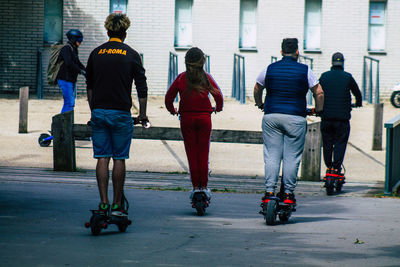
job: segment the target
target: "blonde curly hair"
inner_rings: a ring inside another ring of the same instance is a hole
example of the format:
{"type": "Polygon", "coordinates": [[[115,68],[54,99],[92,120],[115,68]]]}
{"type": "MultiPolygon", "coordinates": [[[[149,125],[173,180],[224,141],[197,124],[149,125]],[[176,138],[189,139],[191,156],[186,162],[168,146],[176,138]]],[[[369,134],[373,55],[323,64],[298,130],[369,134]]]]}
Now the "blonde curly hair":
{"type": "Polygon", "coordinates": [[[124,14],[116,13],[111,13],[106,19],[104,26],[107,31],[115,33],[125,33],[130,26],[130,22],[131,23],[128,17],[124,14]]]}

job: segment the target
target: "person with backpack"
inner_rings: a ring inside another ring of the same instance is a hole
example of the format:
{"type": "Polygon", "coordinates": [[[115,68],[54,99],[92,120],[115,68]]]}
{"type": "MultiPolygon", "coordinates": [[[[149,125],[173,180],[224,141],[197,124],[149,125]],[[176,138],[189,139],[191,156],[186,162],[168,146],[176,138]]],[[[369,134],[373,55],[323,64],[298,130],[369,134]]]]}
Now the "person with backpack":
{"type": "Polygon", "coordinates": [[[108,16],[104,25],[110,40],[92,50],[88,59],[86,80],[88,101],[91,111],[91,119],[92,139],[94,156],[97,160],[96,173],[100,198],[98,213],[106,216],[110,214],[119,218],[127,218],[128,214],[123,191],[126,172],[125,160],[129,158],[130,148],[134,126],[130,111],[132,106],[132,85],[134,80],[139,101],[139,121],[149,121],[146,114],[148,89],[142,61],[138,52],[124,43],[130,23],[129,18],[124,14],[113,13],[108,16]],[[112,178],[114,194],[111,207],[108,196],[109,165],[111,157],[113,161],[112,178]]]}
{"type": "Polygon", "coordinates": [[[63,95],[64,103],[61,112],[62,113],[73,110],[75,105],[75,97],[74,92],[76,89],[76,83],[78,74],[86,75],[86,70],[84,65],[80,61],[78,55],[78,48],[81,44],[83,40],[83,34],[79,30],[75,29],[70,29],[66,34],[68,41],[61,49],[58,56],[57,63],[61,63],[56,77],[57,83],[61,90],[63,95]]]}
{"type": "Polygon", "coordinates": [[[212,126],[211,121],[211,115],[213,111],[218,112],[222,111],[223,105],[223,96],[219,87],[210,74],[204,71],[205,56],[201,49],[194,47],[187,51],[185,58],[186,72],[179,74],[169,88],[165,96],[165,105],[168,111],[173,115],[180,115],[180,125],[190,170],[190,174],[193,187],[190,197],[191,201],[195,192],[201,191],[205,193],[209,200],[212,195],[208,187],[208,174],[209,154],[211,130],[212,126]],[[180,97],[179,110],[176,110],[173,103],[178,93],[180,97]],[[214,111],[209,98],[209,93],[215,99],[216,106],[214,111]]]}

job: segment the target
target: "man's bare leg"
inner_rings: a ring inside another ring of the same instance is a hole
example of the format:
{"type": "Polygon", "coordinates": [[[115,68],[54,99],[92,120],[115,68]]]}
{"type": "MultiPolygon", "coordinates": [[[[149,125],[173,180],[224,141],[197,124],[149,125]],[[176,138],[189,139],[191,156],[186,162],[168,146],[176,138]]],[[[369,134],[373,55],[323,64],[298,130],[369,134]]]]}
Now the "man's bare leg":
{"type": "Polygon", "coordinates": [[[97,164],[96,167],[96,174],[99,191],[102,204],[103,203],[109,203],[108,194],[109,173],[109,166],[110,158],[98,158],[97,164]]]}
{"type": "Polygon", "coordinates": [[[126,173],[125,160],[119,160],[113,159],[114,162],[112,174],[113,188],[114,192],[113,199],[113,203],[115,203],[121,206],[121,201],[122,197],[125,178],[126,173]]]}

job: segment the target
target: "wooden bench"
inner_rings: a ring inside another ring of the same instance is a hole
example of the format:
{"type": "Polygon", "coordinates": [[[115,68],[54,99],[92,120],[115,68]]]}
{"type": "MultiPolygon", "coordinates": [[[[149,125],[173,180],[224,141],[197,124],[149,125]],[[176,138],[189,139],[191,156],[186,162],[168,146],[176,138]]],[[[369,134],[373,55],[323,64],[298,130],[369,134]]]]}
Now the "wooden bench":
{"type": "MultiPolygon", "coordinates": [[[[53,116],[51,130],[54,137],[53,142],[53,167],[55,171],[76,171],[75,138],[84,138],[91,137],[91,126],[84,124],[73,124],[73,111],[64,113],[53,116]]],[[[308,123],[305,147],[302,160],[300,179],[304,180],[315,181],[320,181],[321,163],[321,143],[320,122],[308,123]]],[[[236,143],[263,144],[262,131],[225,130],[217,129],[212,131],[211,138],[211,142],[236,143]]],[[[183,139],[179,128],[165,127],[151,127],[147,129],[143,127],[135,127],[132,139],[139,139],[166,140],[175,140],[179,141],[183,139]]]]}

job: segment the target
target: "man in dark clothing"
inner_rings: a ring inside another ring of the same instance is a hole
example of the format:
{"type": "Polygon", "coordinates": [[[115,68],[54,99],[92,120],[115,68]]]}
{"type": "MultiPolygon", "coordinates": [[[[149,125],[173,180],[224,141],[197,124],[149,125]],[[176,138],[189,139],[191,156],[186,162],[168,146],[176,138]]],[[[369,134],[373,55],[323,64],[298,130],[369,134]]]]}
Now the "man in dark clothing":
{"type": "Polygon", "coordinates": [[[350,73],[344,71],[344,55],[338,52],[332,55],[332,65],[331,70],[322,74],[319,81],[324,91],[325,97],[323,111],[321,115],[321,128],[323,143],[323,153],[325,164],[327,167],[326,176],[332,176],[344,178],[341,172],[341,168],[344,157],[350,130],[350,115],[352,108],[350,91],[355,96],[356,100],[355,107],[362,107],[362,97],[358,85],[350,73]]]}
{"type": "Polygon", "coordinates": [[[110,40],[94,49],[89,56],[87,67],[87,92],[91,115],[92,137],[94,156],[97,160],[96,173],[101,201],[99,207],[99,213],[108,215],[110,208],[108,196],[109,168],[110,157],[114,158],[113,163],[112,177],[114,193],[111,211],[112,216],[126,217],[128,212],[124,209],[123,190],[126,170],[125,165],[125,159],[128,159],[133,130],[133,123],[130,111],[132,104],[132,83],[134,79],[138,95],[140,112],[139,121],[147,120],[146,112],[147,98],[147,86],[145,73],[140,56],[137,51],[122,42],[126,39],[126,31],[130,25],[130,19],[125,15],[113,13],[106,18],[105,26],[110,40]]]}
{"type": "Polygon", "coordinates": [[[57,75],[57,82],[63,94],[64,104],[61,113],[73,110],[74,109],[75,101],[74,91],[76,90],[76,83],[78,74],[86,75],[85,66],[80,62],[78,55],[78,48],[81,44],[83,40],[83,34],[79,30],[73,29],[69,31],[68,30],[67,34],[68,41],[66,45],[61,48],[59,56],[58,61],[63,61],[63,63],[60,67],[59,71],[57,75]]]}

